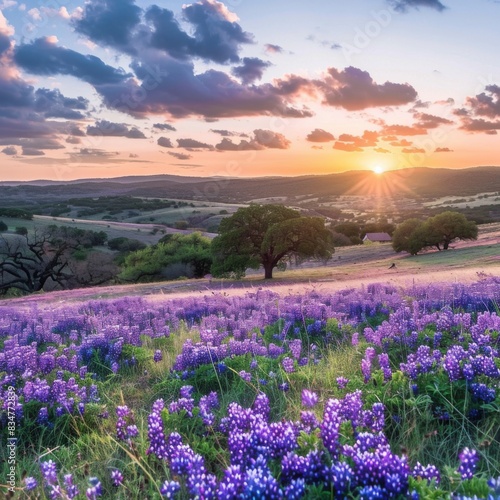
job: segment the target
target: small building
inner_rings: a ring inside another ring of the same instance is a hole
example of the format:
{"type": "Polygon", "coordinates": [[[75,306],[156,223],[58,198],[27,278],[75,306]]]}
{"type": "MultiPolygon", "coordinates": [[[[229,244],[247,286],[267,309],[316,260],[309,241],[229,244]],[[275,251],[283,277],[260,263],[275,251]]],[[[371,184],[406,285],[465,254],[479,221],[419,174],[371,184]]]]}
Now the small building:
{"type": "Polygon", "coordinates": [[[377,233],[367,233],[363,239],[363,243],[377,243],[388,242],[392,241],[392,240],[391,236],[387,233],[383,232],[379,232],[377,233]]]}

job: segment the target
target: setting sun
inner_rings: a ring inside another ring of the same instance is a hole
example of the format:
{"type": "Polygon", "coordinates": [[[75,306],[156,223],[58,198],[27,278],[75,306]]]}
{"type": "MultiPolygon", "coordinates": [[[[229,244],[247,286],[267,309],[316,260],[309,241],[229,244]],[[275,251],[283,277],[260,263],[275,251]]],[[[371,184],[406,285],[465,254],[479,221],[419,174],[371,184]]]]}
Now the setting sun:
{"type": "Polygon", "coordinates": [[[382,166],[378,165],[372,168],[372,170],[375,174],[379,175],[383,173],[384,173],[384,168],[382,166]]]}

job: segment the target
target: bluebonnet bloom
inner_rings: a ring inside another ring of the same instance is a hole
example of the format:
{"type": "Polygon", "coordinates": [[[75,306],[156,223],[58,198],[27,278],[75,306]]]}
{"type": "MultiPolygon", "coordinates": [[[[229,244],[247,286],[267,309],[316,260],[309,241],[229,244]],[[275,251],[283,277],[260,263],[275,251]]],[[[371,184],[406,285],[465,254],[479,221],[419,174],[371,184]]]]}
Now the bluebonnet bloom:
{"type": "Polygon", "coordinates": [[[307,389],[302,390],[302,405],[305,407],[311,408],[315,406],[318,403],[319,399],[318,395],[314,392],[307,389]]]}
{"type": "Polygon", "coordinates": [[[72,474],[67,474],[65,475],[64,476],[64,484],[68,498],[72,499],[78,496],[79,492],[78,487],[73,483],[73,479],[72,474]]]}
{"type": "Polygon", "coordinates": [[[57,465],[51,460],[40,463],[40,467],[43,479],[47,485],[51,485],[57,483],[57,465]]]}
{"type": "Polygon", "coordinates": [[[460,464],[458,468],[458,472],[460,473],[462,479],[471,479],[476,469],[479,458],[478,452],[474,449],[470,449],[466,446],[459,455],[460,464]]]}
{"type": "Polygon", "coordinates": [[[91,485],[86,491],[86,495],[87,499],[91,500],[95,500],[100,496],[103,494],[102,486],[99,480],[95,477],[91,477],[89,480],[90,485],[91,485]]]}
{"type": "Polygon", "coordinates": [[[291,373],[295,371],[294,364],[294,360],[289,357],[285,357],[282,361],[282,366],[285,372],[287,373],[291,373]]]}
{"type": "Polygon", "coordinates": [[[289,389],[290,388],[288,383],[286,382],[285,382],[278,385],[279,390],[284,391],[282,392],[287,392],[289,389]]]}
{"type": "Polygon", "coordinates": [[[37,418],[37,422],[41,425],[46,426],[50,425],[49,424],[48,410],[46,407],[42,407],[39,411],[37,418]]]}
{"type": "Polygon", "coordinates": [[[154,362],[157,363],[163,360],[163,354],[161,350],[157,349],[158,350],[155,350],[153,357],[154,362]]]}
{"type": "Polygon", "coordinates": [[[150,445],[146,453],[149,454],[154,454],[160,459],[167,459],[167,445],[164,432],[164,427],[161,413],[164,407],[164,401],[160,399],[153,404],[152,410],[148,418],[148,436],[150,445]]]}
{"type": "Polygon", "coordinates": [[[344,389],[347,385],[349,383],[349,379],[348,379],[344,377],[337,377],[336,380],[337,385],[339,389],[344,389]]]}
{"type": "Polygon", "coordinates": [[[250,373],[245,371],[246,370],[241,370],[239,373],[239,375],[244,381],[249,382],[250,382],[252,377],[250,373]]]}
{"type": "Polygon", "coordinates": [[[430,483],[433,479],[438,485],[441,479],[439,471],[435,466],[431,464],[424,466],[418,462],[417,462],[412,472],[412,476],[416,478],[421,478],[426,480],[430,483]]]}
{"type": "Polygon", "coordinates": [[[113,469],[111,473],[111,478],[113,485],[113,486],[117,487],[121,485],[122,484],[124,479],[123,475],[120,470],[116,469],[113,469]]]}
{"type": "Polygon", "coordinates": [[[192,395],[194,391],[194,387],[190,385],[185,385],[180,388],[180,397],[183,398],[190,398],[192,395]]]}
{"type": "Polygon", "coordinates": [[[174,481],[165,481],[162,485],[160,489],[160,492],[164,498],[170,499],[174,498],[177,492],[180,491],[180,485],[178,482],[174,481]]]}
{"type": "Polygon", "coordinates": [[[25,487],[27,491],[30,491],[34,489],[38,486],[37,480],[33,477],[31,476],[24,478],[25,487]]]}
{"type": "Polygon", "coordinates": [[[378,358],[379,364],[383,372],[384,380],[386,382],[390,381],[392,377],[392,371],[390,367],[389,356],[387,353],[383,353],[378,356],[378,358]]]}
{"type": "Polygon", "coordinates": [[[299,360],[300,358],[302,347],[302,343],[301,339],[294,339],[289,342],[289,348],[292,355],[296,360],[299,360]]]}

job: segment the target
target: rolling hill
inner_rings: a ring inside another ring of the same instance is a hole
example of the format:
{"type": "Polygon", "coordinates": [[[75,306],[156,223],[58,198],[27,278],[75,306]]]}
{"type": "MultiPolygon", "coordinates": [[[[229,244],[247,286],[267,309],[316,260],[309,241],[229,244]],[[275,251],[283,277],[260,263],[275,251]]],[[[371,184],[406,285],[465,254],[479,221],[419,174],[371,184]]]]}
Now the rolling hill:
{"type": "Polygon", "coordinates": [[[329,196],[343,195],[362,196],[378,192],[388,193],[395,198],[429,199],[453,195],[458,196],[468,196],[485,192],[500,192],[500,167],[476,167],[464,169],[448,169],[418,168],[390,171],[378,176],[370,171],[352,171],[335,174],[291,177],[231,178],[216,177],[204,178],[162,175],[114,178],[110,179],[85,179],[65,182],[41,181],[0,184],[0,206],[29,201],[33,202],[44,199],[60,200],[76,196],[91,196],[124,195],[141,197],[168,198],[230,202],[246,202],[256,199],[276,197],[329,196]]]}

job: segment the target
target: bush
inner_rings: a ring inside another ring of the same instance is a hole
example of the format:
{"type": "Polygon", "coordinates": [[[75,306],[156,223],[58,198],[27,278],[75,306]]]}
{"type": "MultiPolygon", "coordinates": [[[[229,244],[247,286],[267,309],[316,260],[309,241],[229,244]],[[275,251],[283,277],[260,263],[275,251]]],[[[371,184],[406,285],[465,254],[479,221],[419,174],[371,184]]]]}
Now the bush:
{"type": "Polygon", "coordinates": [[[108,241],[108,247],[112,250],[123,252],[130,252],[140,250],[146,248],[146,244],[140,241],[135,239],[131,239],[124,237],[118,237],[112,239],[108,241]]]}

